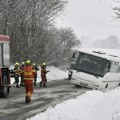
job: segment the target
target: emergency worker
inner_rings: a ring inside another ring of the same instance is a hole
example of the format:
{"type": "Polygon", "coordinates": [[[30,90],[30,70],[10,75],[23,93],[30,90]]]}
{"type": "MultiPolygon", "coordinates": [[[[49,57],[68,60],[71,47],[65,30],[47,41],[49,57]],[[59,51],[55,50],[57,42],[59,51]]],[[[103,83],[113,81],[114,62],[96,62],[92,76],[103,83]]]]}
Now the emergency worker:
{"type": "Polygon", "coordinates": [[[17,61],[14,66],[14,74],[15,82],[12,84],[15,84],[15,87],[19,88],[20,87],[19,84],[19,80],[20,72],[19,63],[17,61]]]}
{"type": "Polygon", "coordinates": [[[74,71],[70,68],[67,68],[68,72],[68,79],[71,80],[73,72],[74,71]]]}
{"type": "Polygon", "coordinates": [[[20,73],[21,81],[20,82],[20,86],[24,86],[23,73],[24,68],[25,66],[25,62],[22,62],[20,68],[21,72],[20,73]]]}
{"type": "Polygon", "coordinates": [[[37,72],[39,69],[35,63],[33,63],[33,70],[35,71],[34,80],[34,84],[36,87],[37,77],[37,72]]]}
{"type": "Polygon", "coordinates": [[[46,87],[46,84],[47,80],[46,75],[49,71],[46,70],[46,63],[43,63],[41,66],[41,78],[40,87],[46,87]]]}
{"type": "Polygon", "coordinates": [[[30,60],[27,60],[25,64],[26,64],[24,68],[23,75],[24,75],[23,79],[24,79],[25,86],[26,94],[25,98],[26,102],[27,103],[31,102],[31,98],[33,91],[33,85],[34,75],[35,73],[32,67],[30,60]]]}

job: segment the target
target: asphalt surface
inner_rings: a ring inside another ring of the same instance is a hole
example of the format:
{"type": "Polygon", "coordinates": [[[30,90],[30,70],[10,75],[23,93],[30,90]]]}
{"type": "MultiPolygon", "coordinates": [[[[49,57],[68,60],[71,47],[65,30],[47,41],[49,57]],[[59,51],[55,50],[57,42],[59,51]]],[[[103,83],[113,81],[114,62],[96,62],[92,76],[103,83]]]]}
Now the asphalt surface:
{"type": "Polygon", "coordinates": [[[38,85],[34,87],[34,92],[33,94],[31,103],[25,103],[25,91],[24,87],[16,88],[12,88],[10,89],[10,93],[8,97],[6,98],[0,98],[0,120],[24,120],[44,111],[48,108],[52,106],[53,107],[57,104],[62,102],[71,98],[74,98],[79,95],[84,93],[90,89],[83,88],[77,87],[76,87],[73,85],[69,84],[69,80],[58,80],[56,81],[51,81],[47,82],[47,86],[48,87],[44,88],[39,87],[39,83],[36,84],[38,85]]]}

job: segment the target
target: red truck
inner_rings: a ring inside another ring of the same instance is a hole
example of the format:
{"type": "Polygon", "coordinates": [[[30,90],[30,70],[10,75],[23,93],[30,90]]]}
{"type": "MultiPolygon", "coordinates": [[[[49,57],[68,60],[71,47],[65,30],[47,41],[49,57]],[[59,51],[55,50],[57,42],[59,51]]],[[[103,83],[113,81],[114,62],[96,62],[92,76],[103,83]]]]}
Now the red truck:
{"type": "Polygon", "coordinates": [[[5,35],[0,35],[0,97],[7,97],[9,95],[11,84],[10,78],[10,74],[9,65],[10,61],[9,57],[10,59],[9,54],[10,54],[9,51],[9,36],[5,35]]]}

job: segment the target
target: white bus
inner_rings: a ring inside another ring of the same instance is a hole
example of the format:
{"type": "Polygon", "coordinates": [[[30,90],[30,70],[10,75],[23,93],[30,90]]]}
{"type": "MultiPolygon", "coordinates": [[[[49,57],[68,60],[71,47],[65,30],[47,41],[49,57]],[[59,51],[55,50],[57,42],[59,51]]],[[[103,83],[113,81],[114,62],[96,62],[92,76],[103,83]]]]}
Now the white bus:
{"type": "Polygon", "coordinates": [[[105,52],[95,51],[89,51],[81,50],[78,52],[74,53],[73,58],[76,58],[76,62],[73,64],[71,64],[71,68],[73,71],[71,82],[73,84],[76,86],[81,86],[94,89],[101,89],[110,88],[114,88],[120,85],[120,57],[111,54],[103,53],[105,52]]]}

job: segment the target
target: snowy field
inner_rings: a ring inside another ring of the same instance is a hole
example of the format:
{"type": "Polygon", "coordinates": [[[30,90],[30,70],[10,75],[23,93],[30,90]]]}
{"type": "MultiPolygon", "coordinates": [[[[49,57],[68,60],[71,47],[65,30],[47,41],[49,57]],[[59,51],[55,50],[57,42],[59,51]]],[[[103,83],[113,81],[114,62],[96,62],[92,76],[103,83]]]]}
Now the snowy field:
{"type": "Polygon", "coordinates": [[[65,101],[62,103],[57,105],[53,108],[52,106],[45,111],[45,112],[38,114],[33,117],[26,119],[29,120],[120,120],[120,88],[116,88],[115,90],[112,90],[104,93],[100,91],[92,90],[82,95],[77,97],[76,99],[72,99],[65,101]]]}
{"type": "MultiPolygon", "coordinates": [[[[79,96],[74,99],[72,99],[65,101],[60,104],[58,104],[54,107],[52,107],[52,106],[45,111],[30,118],[27,118],[27,120],[120,120],[120,87],[117,88],[113,90],[108,90],[105,92],[104,92],[97,90],[93,90],[89,91],[84,94],[79,96]]],[[[47,67],[48,71],[49,69],[50,71],[47,76],[48,80],[55,80],[67,78],[67,71],[63,71],[55,67],[49,66],[51,67],[47,67]]],[[[108,52],[114,55],[120,55],[120,51],[119,50],[111,51],[113,50],[108,50],[108,52]]],[[[40,77],[39,75],[38,81],[40,81],[40,77]]]]}

